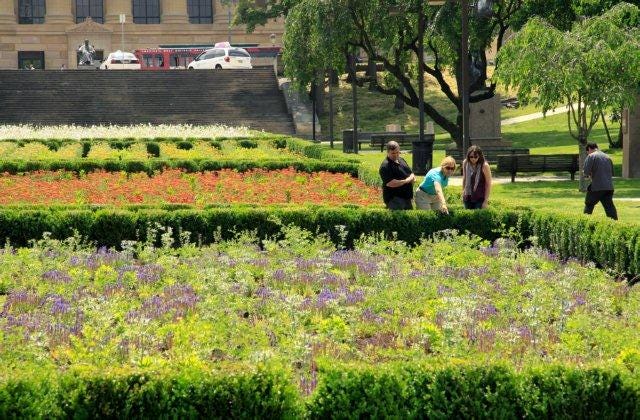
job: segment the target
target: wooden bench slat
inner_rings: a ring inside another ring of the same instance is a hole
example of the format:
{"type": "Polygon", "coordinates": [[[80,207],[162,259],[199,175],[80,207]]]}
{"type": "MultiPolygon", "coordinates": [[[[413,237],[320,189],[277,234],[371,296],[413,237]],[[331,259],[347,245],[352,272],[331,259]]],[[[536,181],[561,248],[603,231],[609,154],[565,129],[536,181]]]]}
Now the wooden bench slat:
{"type": "MultiPolygon", "coordinates": [[[[482,148],[483,154],[486,160],[490,163],[494,163],[500,155],[512,155],[510,154],[529,155],[529,148],[496,147],[492,147],[488,146],[482,148]]],[[[452,156],[459,164],[463,161],[464,155],[460,149],[446,149],[444,153],[448,156],[452,156]]]]}
{"type": "Polygon", "coordinates": [[[575,180],[575,174],[579,169],[578,154],[563,154],[541,155],[515,154],[511,155],[499,155],[497,161],[497,172],[510,172],[512,182],[515,182],[516,173],[521,172],[569,171],[571,175],[571,180],[575,180]]]}
{"type": "MultiPolygon", "coordinates": [[[[370,144],[372,148],[373,147],[380,146],[381,153],[383,151],[386,144],[390,141],[396,141],[399,145],[403,146],[412,145],[413,142],[418,141],[419,137],[419,134],[409,133],[373,133],[371,136],[370,144]]],[[[425,138],[433,137],[433,135],[425,135],[425,138]]]]}

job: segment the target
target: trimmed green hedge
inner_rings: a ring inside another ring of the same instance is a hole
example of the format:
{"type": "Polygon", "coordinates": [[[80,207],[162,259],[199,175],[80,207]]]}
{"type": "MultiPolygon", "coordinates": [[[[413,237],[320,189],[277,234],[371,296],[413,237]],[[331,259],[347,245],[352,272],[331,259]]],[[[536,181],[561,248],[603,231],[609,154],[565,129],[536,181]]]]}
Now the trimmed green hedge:
{"type": "Polygon", "coordinates": [[[341,240],[336,226],[344,226],[348,232],[347,247],[363,234],[381,232],[390,235],[395,232],[398,239],[414,244],[424,237],[445,229],[455,229],[469,232],[491,241],[502,236],[512,236],[523,245],[534,236],[537,244],[564,259],[571,258],[594,262],[601,266],[632,275],[640,274],[640,227],[621,223],[595,220],[585,216],[565,216],[548,213],[489,209],[478,211],[452,209],[450,216],[428,211],[390,211],[380,208],[344,207],[340,208],[310,207],[256,208],[249,205],[195,209],[180,205],[169,205],[162,208],[132,207],[125,209],[103,208],[86,209],[69,206],[57,208],[0,208],[0,240],[7,238],[13,245],[26,246],[29,240],[41,238],[44,232],[51,232],[53,237],[62,239],[71,236],[74,230],[100,245],[119,246],[122,240],[146,240],[148,227],[158,224],[172,228],[177,240],[179,231],[190,231],[192,242],[209,243],[219,234],[224,239],[232,238],[237,232],[252,230],[261,238],[279,235],[281,224],[299,226],[312,232],[327,233],[337,243],[341,240]]]}
{"type": "Polygon", "coordinates": [[[200,159],[191,160],[183,159],[114,160],[99,160],[78,159],[74,160],[58,160],[24,161],[20,160],[0,161],[0,172],[13,174],[44,170],[56,171],[61,170],[76,172],[89,172],[97,170],[104,170],[110,172],[144,172],[151,174],[157,171],[161,171],[165,168],[176,168],[183,169],[188,172],[209,171],[225,169],[233,169],[243,172],[255,168],[270,170],[274,170],[292,167],[301,172],[310,172],[327,171],[337,173],[348,173],[355,177],[358,173],[358,165],[352,162],[336,160],[323,161],[315,160],[297,160],[293,159],[281,160],[264,159],[260,160],[222,160],[200,159]]]}
{"type": "Polygon", "coordinates": [[[388,369],[378,367],[360,368],[338,366],[329,368],[322,374],[319,386],[308,406],[309,418],[452,418],[480,418],[503,419],[538,418],[636,418],[640,409],[640,393],[632,380],[626,379],[618,372],[595,368],[583,370],[576,368],[553,366],[517,373],[509,368],[501,366],[428,368],[411,366],[388,369]]]}
{"type": "Polygon", "coordinates": [[[594,368],[582,369],[563,366],[551,366],[518,372],[501,365],[425,367],[412,364],[390,366],[360,367],[336,365],[320,368],[318,388],[305,402],[283,370],[259,368],[240,373],[228,372],[213,374],[193,369],[178,373],[138,372],[123,374],[104,373],[100,376],[86,374],[74,375],[68,373],[57,377],[29,379],[10,379],[0,384],[0,418],[307,418],[313,419],[338,418],[350,419],[373,418],[479,418],[506,419],[529,418],[636,418],[640,409],[640,393],[635,379],[614,369],[594,368]]]}
{"type": "Polygon", "coordinates": [[[68,374],[57,378],[32,380],[24,379],[9,380],[0,385],[0,418],[211,418],[300,418],[301,406],[298,395],[290,380],[282,371],[259,369],[253,372],[233,373],[215,375],[204,372],[191,372],[167,375],[148,373],[118,374],[106,374],[102,376],[76,376],[68,374]]]}

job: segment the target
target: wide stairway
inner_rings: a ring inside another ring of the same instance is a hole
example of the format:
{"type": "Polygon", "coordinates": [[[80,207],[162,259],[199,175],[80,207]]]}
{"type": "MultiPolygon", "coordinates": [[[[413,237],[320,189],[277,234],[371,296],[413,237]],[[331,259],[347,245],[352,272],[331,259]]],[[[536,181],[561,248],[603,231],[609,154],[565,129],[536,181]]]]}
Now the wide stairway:
{"type": "Polygon", "coordinates": [[[294,129],[291,116],[287,112],[284,96],[279,89],[273,70],[269,68],[256,68],[251,70],[135,71],[52,71],[0,70],[0,124],[29,124],[46,125],[69,124],[87,125],[96,124],[114,124],[123,125],[148,123],[155,124],[222,124],[232,126],[244,126],[273,133],[294,134],[294,129]]]}

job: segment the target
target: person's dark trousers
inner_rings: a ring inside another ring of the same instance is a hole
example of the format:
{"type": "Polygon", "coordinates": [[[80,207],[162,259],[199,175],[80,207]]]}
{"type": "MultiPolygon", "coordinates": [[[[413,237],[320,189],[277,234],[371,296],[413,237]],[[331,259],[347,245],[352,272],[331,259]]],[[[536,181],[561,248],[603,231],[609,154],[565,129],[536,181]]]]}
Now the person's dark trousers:
{"type": "Polygon", "coordinates": [[[398,197],[393,197],[390,201],[386,203],[386,205],[387,209],[392,210],[409,210],[413,209],[413,207],[411,199],[406,199],[398,197]]]}
{"type": "Polygon", "coordinates": [[[597,203],[601,202],[604,208],[607,217],[618,220],[616,207],[613,202],[613,190],[599,191],[592,191],[588,190],[586,194],[584,212],[586,214],[592,214],[594,208],[597,203]]]}
{"type": "Polygon", "coordinates": [[[479,201],[464,200],[463,202],[465,209],[471,209],[473,210],[478,209],[482,209],[483,200],[479,201]]]}

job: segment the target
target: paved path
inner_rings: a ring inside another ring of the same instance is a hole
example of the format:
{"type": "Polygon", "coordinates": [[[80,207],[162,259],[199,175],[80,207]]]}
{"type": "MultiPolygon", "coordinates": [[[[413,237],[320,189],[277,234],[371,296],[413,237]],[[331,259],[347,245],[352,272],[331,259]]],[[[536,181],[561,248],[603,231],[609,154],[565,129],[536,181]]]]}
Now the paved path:
{"type": "MultiPolygon", "coordinates": [[[[548,176],[519,176],[515,179],[517,183],[524,182],[551,181],[566,181],[571,179],[569,177],[557,176],[550,175],[548,176]]],[[[511,179],[509,175],[509,177],[496,176],[492,176],[492,184],[498,184],[511,183],[511,179]]],[[[449,181],[449,185],[456,186],[462,186],[462,177],[459,175],[453,175],[449,181]]]]}
{"type": "MultiPolygon", "coordinates": [[[[529,114],[511,118],[501,120],[501,124],[502,126],[515,124],[536,119],[543,118],[546,115],[540,112],[529,114]]],[[[568,109],[568,106],[564,106],[553,110],[547,111],[546,116],[548,116],[562,113],[566,113],[568,109]]]]}

